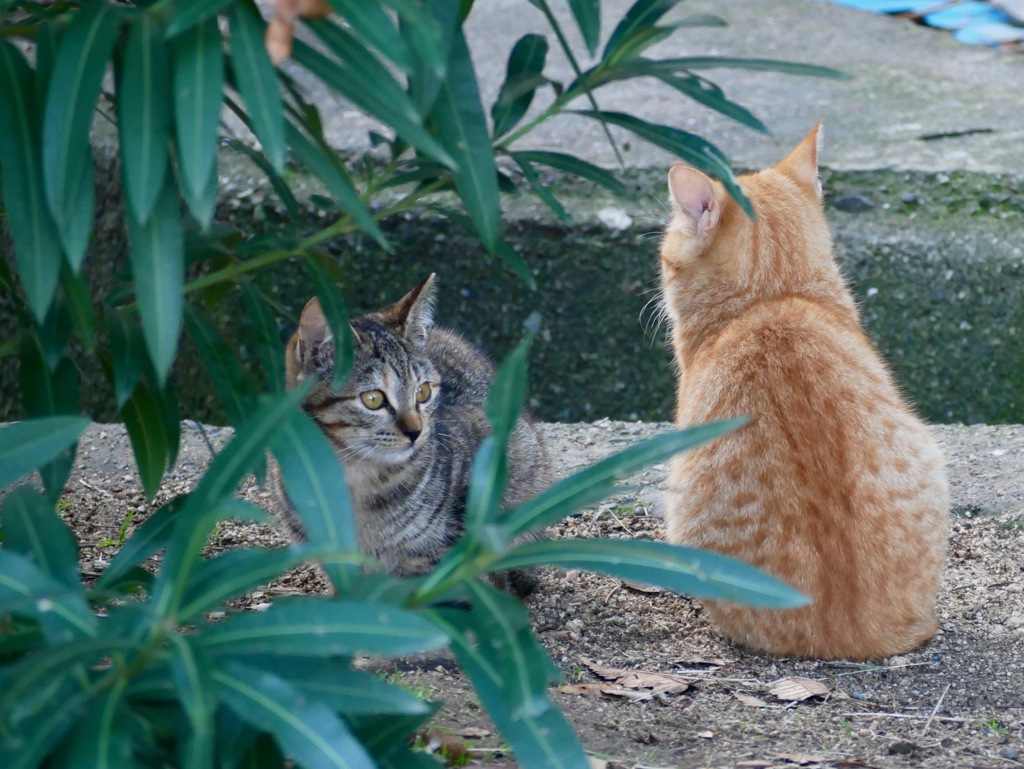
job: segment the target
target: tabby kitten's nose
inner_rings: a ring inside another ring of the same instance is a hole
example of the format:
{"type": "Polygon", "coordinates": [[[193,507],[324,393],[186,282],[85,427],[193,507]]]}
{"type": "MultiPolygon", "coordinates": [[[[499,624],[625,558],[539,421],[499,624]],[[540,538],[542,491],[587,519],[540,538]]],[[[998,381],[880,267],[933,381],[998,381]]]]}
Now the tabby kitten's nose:
{"type": "Polygon", "coordinates": [[[417,415],[413,414],[414,415],[400,416],[398,420],[398,426],[402,433],[407,436],[410,442],[414,444],[422,432],[422,421],[417,415]]]}

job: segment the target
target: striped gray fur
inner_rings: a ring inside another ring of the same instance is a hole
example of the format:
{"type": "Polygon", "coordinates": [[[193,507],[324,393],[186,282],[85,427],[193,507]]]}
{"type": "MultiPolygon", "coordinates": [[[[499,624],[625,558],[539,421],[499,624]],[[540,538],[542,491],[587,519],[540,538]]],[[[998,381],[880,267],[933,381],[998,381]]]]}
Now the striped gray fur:
{"type": "MultiPolygon", "coordinates": [[[[360,547],[395,575],[406,576],[427,572],[463,533],[468,480],[473,457],[490,430],[483,407],[495,370],[485,355],[454,332],[432,325],[436,289],[433,274],[397,303],[351,321],[356,346],[351,376],[339,393],[330,389],[335,346],[318,301],[312,299],[303,312],[300,327],[286,347],[288,388],[312,376],[318,380],[304,407],[331,442],[340,461],[351,494],[360,547]],[[384,404],[373,409],[362,399],[374,392],[384,394],[384,404]],[[430,396],[418,403],[416,390],[427,384],[430,396]]],[[[549,465],[543,443],[528,414],[522,414],[509,443],[508,482],[502,503],[506,509],[532,498],[549,484],[549,465]]],[[[302,537],[301,524],[287,500],[276,463],[271,462],[268,482],[277,507],[294,535],[302,537]]],[[[535,584],[530,574],[514,572],[493,579],[499,586],[524,596],[535,584]]]]}

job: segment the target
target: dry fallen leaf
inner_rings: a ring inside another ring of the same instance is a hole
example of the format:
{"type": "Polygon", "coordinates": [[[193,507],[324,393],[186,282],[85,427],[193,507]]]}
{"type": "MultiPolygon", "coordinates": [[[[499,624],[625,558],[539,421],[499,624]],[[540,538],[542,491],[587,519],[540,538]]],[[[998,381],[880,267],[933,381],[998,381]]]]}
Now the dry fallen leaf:
{"type": "Polygon", "coordinates": [[[588,756],[589,765],[590,769],[608,769],[609,764],[608,760],[599,758],[592,756],[588,756]]]}
{"type": "Polygon", "coordinates": [[[768,705],[764,700],[749,694],[738,692],[734,692],[734,697],[744,704],[753,707],[767,707],[768,705]]]}
{"type": "Polygon", "coordinates": [[[321,18],[330,14],[331,8],[325,0],[276,0],[274,16],[268,25],[265,35],[265,47],[273,64],[279,64],[291,55],[294,32],[294,21],[297,16],[305,18],[321,18]]]}
{"type": "Polygon", "coordinates": [[[652,699],[655,693],[649,690],[639,690],[627,688],[613,683],[581,683],[561,686],[556,688],[557,692],[593,697],[620,698],[632,701],[646,701],[652,699]]]}
{"type": "Polygon", "coordinates": [[[741,761],[736,764],[736,769],[768,769],[773,766],[773,762],[761,760],[744,760],[746,761],[741,761]]]}
{"type": "Polygon", "coordinates": [[[710,739],[714,737],[713,731],[708,730],[704,731],[698,732],[697,736],[701,738],[710,739]]]}
{"type": "Polygon", "coordinates": [[[621,687],[632,690],[647,690],[651,695],[658,694],[678,694],[687,690],[690,686],[691,682],[678,676],[641,670],[634,671],[609,667],[600,665],[586,658],[581,658],[584,665],[599,677],[612,682],[621,687]]]}
{"type": "Polygon", "coordinates": [[[820,682],[811,679],[795,677],[787,677],[773,683],[769,693],[781,700],[796,701],[802,701],[815,696],[825,696],[829,691],[828,686],[820,682]]]}
{"type": "Polygon", "coordinates": [[[802,766],[817,763],[822,763],[828,760],[826,756],[804,753],[772,753],[773,756],[782,760],[802,766]]]}

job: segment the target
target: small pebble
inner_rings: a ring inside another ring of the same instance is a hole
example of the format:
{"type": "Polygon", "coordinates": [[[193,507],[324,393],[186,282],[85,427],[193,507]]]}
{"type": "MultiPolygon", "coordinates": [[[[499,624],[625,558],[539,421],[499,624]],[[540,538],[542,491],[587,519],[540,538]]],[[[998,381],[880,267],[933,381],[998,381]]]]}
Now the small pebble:
{"type": "Polygon", "coordinates": [[[911,204],[916,202],[917,198],[915,194],[907,192],[901,195],[901,201],[906,204],[911,204]]]}
{"type": "Polygon", "coordinates": [[[1013,761],[1018,760],[1020,753],[1019,749],[1011,746],[1002,747],[999,752],[1000,757],[1013,761]]]}
{"type": "Polygon", "coordinates": [[[873,209],[874,205],[869,199],[862,195],[855,194],[845,196],[837,199],[834,204],[836,208],[842,211],[854,213],[864,212],[873,209]]]}

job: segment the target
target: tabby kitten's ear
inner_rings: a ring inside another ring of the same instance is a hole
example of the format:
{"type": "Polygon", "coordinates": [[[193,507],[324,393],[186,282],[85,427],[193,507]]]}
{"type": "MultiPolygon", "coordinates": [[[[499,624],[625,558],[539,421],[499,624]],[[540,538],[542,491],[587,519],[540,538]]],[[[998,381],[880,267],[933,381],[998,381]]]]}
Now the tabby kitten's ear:
{"type": "Polygon", "coordinates": [[[778,164],[777,169],[795,181],[802,187],[820,199],[822,195],[822,189],[818,174],[818,157],[823,148],[823,141],[824,135],[822,123],[818,122],[814,128],[796,148],[778,164]]]}
{"type": "Polygon", "coordinates": [[[333,369],[334,357],[333,337],[328,322],[317,297],[312,297],[301,312],[295,353],[302,370],[308,373],[327,371],[333,369]]]}
{"type": "Polygon", "coordinates": [[[706,174],[690,166],[678,163],[670,169],[668,178],[670,195],[679,211],[683,216],[683,223],[692,228],[689,234],[703,237],[717,226],[721,212],[721,203],[717,199],[712,181],[706,174]]]}
{"type": "Polygon", "coordinates": [[[435,272],[387,310],[389,318],[409,341],[418,346],[426,342],[428,329],[433,325],[433,313],[436,297],[435,272]]]}

